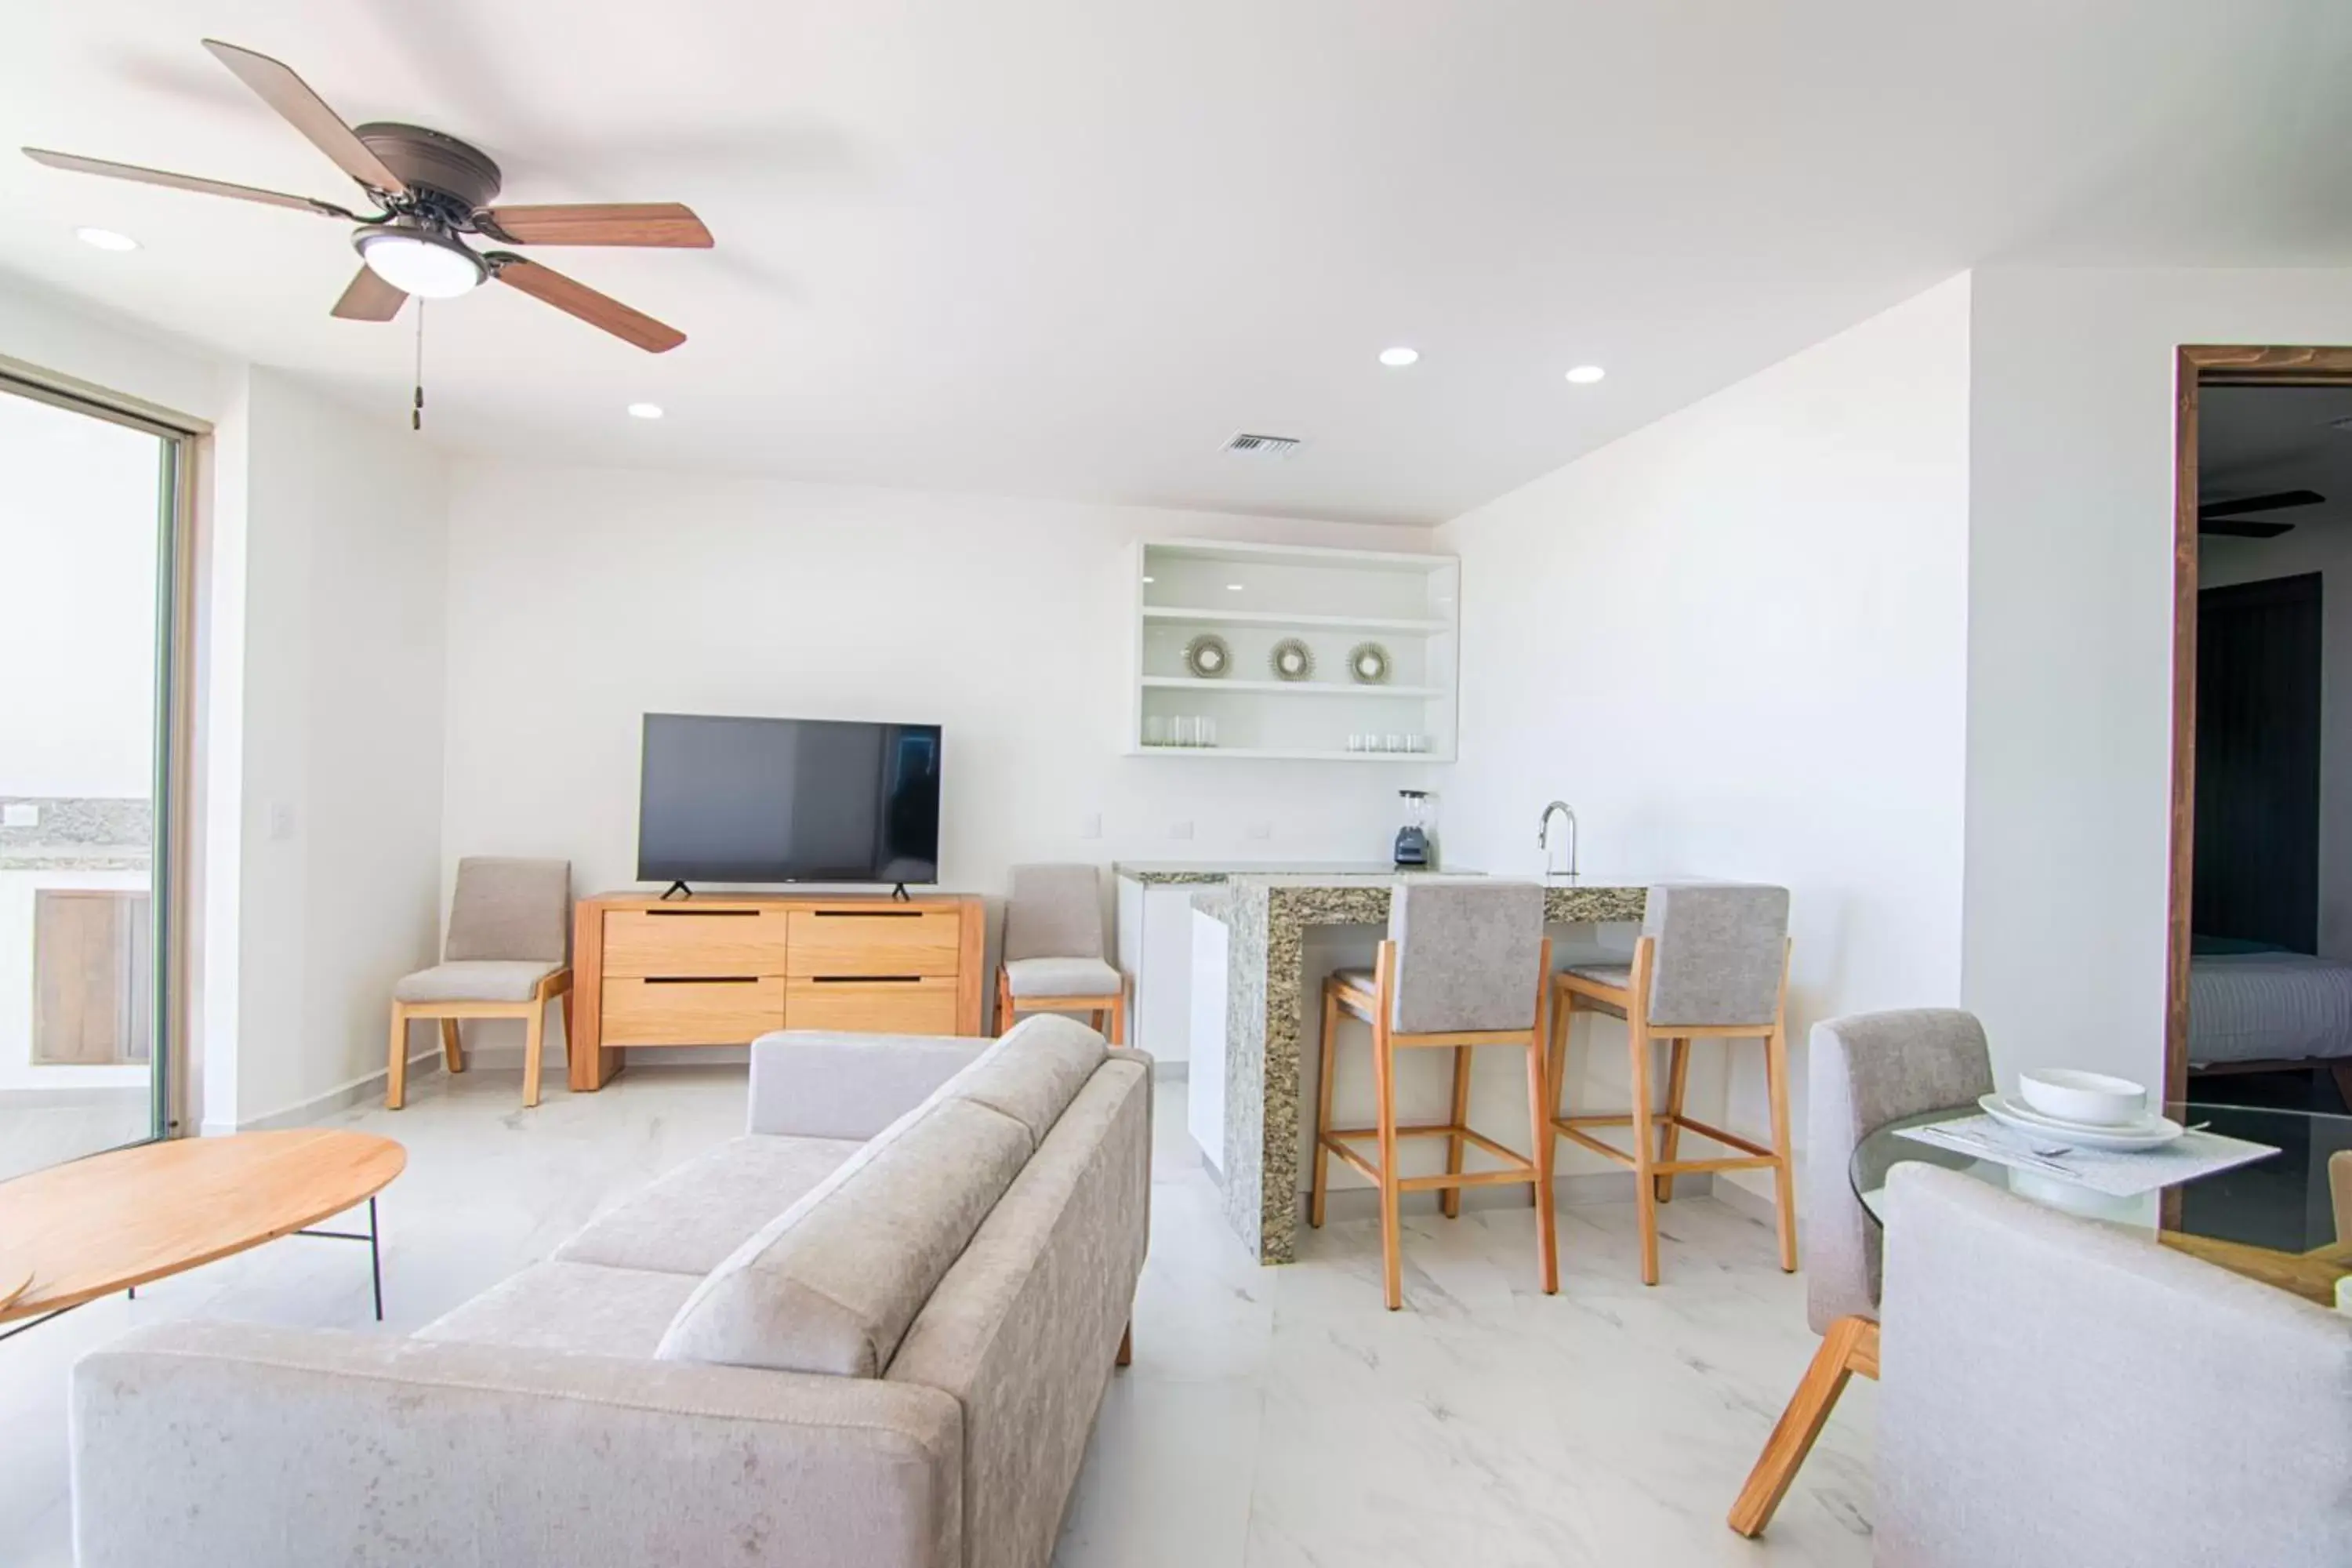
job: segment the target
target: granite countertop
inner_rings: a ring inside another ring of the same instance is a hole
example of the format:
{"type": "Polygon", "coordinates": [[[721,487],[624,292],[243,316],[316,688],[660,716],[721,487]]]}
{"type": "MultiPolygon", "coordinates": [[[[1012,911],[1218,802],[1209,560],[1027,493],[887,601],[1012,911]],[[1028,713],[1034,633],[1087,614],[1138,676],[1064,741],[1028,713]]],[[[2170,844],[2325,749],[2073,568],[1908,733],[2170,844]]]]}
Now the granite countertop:
{"type": "MultiPolygon", "coordinates": [[[[1194,908],[1224,921],[1230,917],[1235,889],[1263,890],[1276,912],[1307,925],[1386,922],[1390,893],[1400,874],[1391,867],[1375,870],[1234,872],[1215,878],[1216,887],[1193,898],[1194,908]]],[[[1601,923],[1641,920],[1647,883],[1591,881],[1547,883],[1545,903],[1549,923],[1601,923]]],[[[1480,872],[1453,869],[1439,875],[1480,876],[1480,872]]]]}
{"type": "Polygon", "coordinates": [[[1144,862],[1124,861],[1113,863],[1114,875],[1149,884],[1221,884],[1234,876],[1287,875],[1307,877],[1357,876],[1394,876],[1393,865],[1381,862],[1144,862]]]}

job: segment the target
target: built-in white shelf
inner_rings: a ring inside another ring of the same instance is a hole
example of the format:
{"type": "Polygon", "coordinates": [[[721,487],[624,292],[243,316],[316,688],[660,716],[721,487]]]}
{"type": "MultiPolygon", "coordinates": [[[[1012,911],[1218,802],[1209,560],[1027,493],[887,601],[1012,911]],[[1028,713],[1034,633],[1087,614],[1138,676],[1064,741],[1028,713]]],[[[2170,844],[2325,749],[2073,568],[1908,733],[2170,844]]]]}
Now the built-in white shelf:
{"type": "Polygon", "coordinates": [[[1451,622],[1435,619],[1296,613],[1271,610],[1197,608],[1145,605],[1141,613],[1146,619],[1271,628],[1294,631],[1322,629],[1427,635],[1451,631],[1451,622]]]}
{"type": "Polygon", "coordinates": [[[1454,556],[1194,540],[1144,542],[1135,548],[1132,693],[1122,747],[1143,756],[1362,763],[1450,763],[1455,748],[1460,564],[1454,556]],[[1202,679],[1184,662],[1187,645],[1202,635],[1223,638],[1232,657],[1225,676],[1202,679]],[[1271,665],[1276,645],[1292,637],[1307,644],[1316,660],[1315,676],[1302,682],[1277,679],[1271,665]],[[1389,680],[1379,685],[1349,679],[1349,653],[1365,641],[1377,643],[1389,654],[1389,680]],[[1149,743],[1148,735],[1171,732],[1180,718],[1212,726],[1219,743],[1209,747],[1149,743]],[[1393,737],[1398,749],[1376,749],[1393,737]],[[1406,749],[1420,736],[1423,750],[1406,749]]]}
{"type": "Polygon", "coordinates": [[[1234,691],[1273,695],[1425,700],[1451,695],[1436,687],[1386,684],[1344,683],[1322,680],[1286,681],[1146,676],[1140,683],[1149,689],[1190,690],[1200,692],[1234,691]]]}

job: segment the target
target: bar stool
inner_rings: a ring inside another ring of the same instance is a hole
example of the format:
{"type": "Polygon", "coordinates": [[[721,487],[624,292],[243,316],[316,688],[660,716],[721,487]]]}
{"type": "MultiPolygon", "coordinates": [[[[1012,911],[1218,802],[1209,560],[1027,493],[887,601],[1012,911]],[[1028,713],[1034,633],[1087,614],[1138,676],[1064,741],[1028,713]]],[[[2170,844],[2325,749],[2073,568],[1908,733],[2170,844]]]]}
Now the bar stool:
{"type": "Polygon", "coordinates": [[[1659,1277],[1656,1205],[1670,1201],[1673,1177],[1680,1173],[1769,1168],[1774,1171],[1780,1267],[1792,1273],[1797,1266],[1784,1016],[1789,953],[1787,889],[1738,884],[1678,884],[1648,889],[1643,928],[1630,964],[1571,964],[1554,977],[1549,1075],[1552,1132],[1634,1170],[1643,1279],[1654,1286],[1659,1277]],[[1771,1147],[1686,1116],[1684,1107],[1691,1041],[1702,1038],[1759,1038],[1765,1043],[1771,1147]],[[1627,1019],[1632,1108],[1627,1114],[1564,1114],[1567,1025],[1580,1009],[1617,1015],[1627,1019]],[[1664,1112],[1653,1112],[1651,1041],[1661,1037],[1670,1043],[1664,1112]],[[1696,1161],[1677,1158],[1685,1130],[1741,1152],[1696,1161]],[[1591,1136],[1585,1128],[1630,1126],[1631,1152],[1591,1136]],[[1653,1125],[1661,1130],[1654,1153],[1653,1125]]]}
{"type": "Polygon", "coordinates": [[[1341,970],[1326,980],[1309,1224],[1323,1225],[1332,1153],[1376,1184],[1380,1196],[1386,1303],[1391,1311],[1402,1307],[1400,1200],[1403,1192],[1439,1190],[1444,1215],[1457,1217],[1463,1187],[1530,1183],[1534,1185],[1540,1280],[1545,1293],[1558,1292],[1544,1048],[1549,942],[1543,933],[1543,889],[1531,884],[1405,880],[1391,895],[1389,938],[1381,943],[1373,970],[1341,970]],[[1504,1044],[1526,1050],[1534,1153],[1528,1158],[1466,1125],[1473,1048],[1504,1044]],[[1376,1108],[1375,1126],[1339,1130],[1330,1126],[1339,1018],[1343,1012],[1371,1025],[1376,1108]],[[1395,1101],[1396,1052],[1424,1047],[1454,1050],[1451,1113],[1444,1123],[1399,1127],[1395,1101]],[[1427,1176],[1402,1176],[1398,1161],[1398,1142],[1408,1138],[1445,1138],[1445,1172],[1427,1176]],[[1501,1169],[1466,1173],[1464,1160],[1471,1145],[1504,1163],[1501,1169]],[[1353,1145],[1374,1141],[1376,1160],[1353,1145]]]}

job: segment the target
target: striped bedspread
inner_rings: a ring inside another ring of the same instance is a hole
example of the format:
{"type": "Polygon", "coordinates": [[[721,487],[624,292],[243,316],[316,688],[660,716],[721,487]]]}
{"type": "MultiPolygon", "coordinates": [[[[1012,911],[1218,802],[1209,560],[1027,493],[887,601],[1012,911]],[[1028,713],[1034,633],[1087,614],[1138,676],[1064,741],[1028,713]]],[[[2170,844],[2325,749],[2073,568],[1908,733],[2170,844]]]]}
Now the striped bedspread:
{"type": "Polygon", "coordinates": [[[2263,952],[2196,957],[2191,962],[2189,1055],[2191,1066],[2258,1060],[2352,1057],[2352,964],[2298,953],[2263,952]]]}

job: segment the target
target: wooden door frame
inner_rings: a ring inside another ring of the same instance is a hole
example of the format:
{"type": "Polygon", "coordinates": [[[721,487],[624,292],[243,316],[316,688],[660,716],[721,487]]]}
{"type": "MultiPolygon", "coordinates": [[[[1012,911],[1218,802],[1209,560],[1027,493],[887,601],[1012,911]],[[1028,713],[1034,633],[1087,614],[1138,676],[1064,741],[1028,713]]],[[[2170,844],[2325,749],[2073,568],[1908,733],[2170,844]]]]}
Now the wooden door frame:
{"type": "Polygon", "coordinates": [[[2199,601],[2198,437],[2201,389],[2212,386],[2352,384],[2352,348],[2185,344],[2177,350],[2172,721],[2165,1082],[2166,1100],[2177,1105],[2187,1099],[2194,827],[2198,605],[2199,601]]]}

